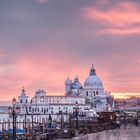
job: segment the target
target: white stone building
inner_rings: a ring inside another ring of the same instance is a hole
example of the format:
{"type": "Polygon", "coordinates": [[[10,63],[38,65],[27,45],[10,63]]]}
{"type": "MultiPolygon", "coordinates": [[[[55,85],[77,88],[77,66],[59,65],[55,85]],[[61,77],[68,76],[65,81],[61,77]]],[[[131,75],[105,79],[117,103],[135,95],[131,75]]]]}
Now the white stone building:
{"type": "Polygon", "coordinates": [[[29,103],[28,96],[26,94],[24,89],[23,88],[21,95],[18,100],[17,104],[20,108],[21,110],[21,114],[58,114],[61,110],[64,113],[71,113],[73,112],[73,108],[77,105],[75,104],[78,103],[78,107],[80,112],[83,112],[85,109],[90,108],[90,105],[87,105],[85,101],[85,98],[81,96],[73,96],[75,95],[69,96],[47,96],[45,91],[43,90],[38,90],[35,94],[33,98],[32,98],[30,102],[29,103]]]}
{"type": "Polygon", "coordinates": [[[90,74],[89,75],[84,82],[84,85],[82,86],[81,82],[79,82],[77,75],[73,82],[68,78],[65,82],[65,89],[66,95],[75,95],[80,96],[85,98],[86,102],[86,103],[91,105],[91,107],[95,108],[97,112],[103,111],[107,109],[109,107],[113,107],[114,103],[113,98],[114,97],[110,95],[110,92],[106,92],[103,87],[103,83],[101,79],[96,75],[96,71],[93,65],[92,66],[90,70],[90,74]]]}
{"type": "Polygon", "coordinates": [[[65,95],[63,96],[48,96],[44,90],[38,90],[33,97],[30,102],[27,95],[25,91],[23,87],[23,89],[20,96],[18,98],[18,103],[17,101],[18,107],[19,105],[21,109],[21,113],[26,114],[24,113],[31,114],[37,114],[35,113],[42,114],[55,114],[60,112],[61,111],[64,113],[72,113],[74,108],[76,104],[74,103],[78,103],[79,110],[80,112],[84,112],[86,108],[95,108],[97,112],[103,111],[107,109],[108,107],[112,107],[113,105],[113,97],[108,93],[104,91],[103,84],[101,80],[96,74],[95,67],[94,69],[93,64],[90,70],[90,75],[85,79],[83,87],[79,80],[77,75],[73,82],[72,80],[70,80],[68,76],[68,78],[65,82],[65,95]]]}

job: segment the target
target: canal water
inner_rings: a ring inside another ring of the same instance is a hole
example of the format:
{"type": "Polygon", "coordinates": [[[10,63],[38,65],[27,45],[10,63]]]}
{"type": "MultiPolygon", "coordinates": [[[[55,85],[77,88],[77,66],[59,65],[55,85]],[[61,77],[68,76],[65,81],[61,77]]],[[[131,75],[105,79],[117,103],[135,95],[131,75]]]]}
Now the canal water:
{"type": "Polygon", "coordinates": [[[133,124],[129,124],[126,126],[122,125],[120,129],[108,130],[101,132],[91,134],[83,136],[81,135],[78,137],[71,139],[74,140],[140,140],[140,126],[137,127],[133,124]]]}

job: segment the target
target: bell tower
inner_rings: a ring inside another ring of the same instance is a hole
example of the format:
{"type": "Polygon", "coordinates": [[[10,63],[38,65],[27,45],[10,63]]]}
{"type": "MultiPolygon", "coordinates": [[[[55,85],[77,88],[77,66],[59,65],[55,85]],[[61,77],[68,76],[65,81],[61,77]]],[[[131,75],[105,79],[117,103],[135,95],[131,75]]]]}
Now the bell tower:
{"type": "Polygon", "coordinates": [[[70,94],[71,90],[71,88],[72,80],[68,79],[70,78],[68,77],[65,82],[65,93],[66,95],[70,94]]]}

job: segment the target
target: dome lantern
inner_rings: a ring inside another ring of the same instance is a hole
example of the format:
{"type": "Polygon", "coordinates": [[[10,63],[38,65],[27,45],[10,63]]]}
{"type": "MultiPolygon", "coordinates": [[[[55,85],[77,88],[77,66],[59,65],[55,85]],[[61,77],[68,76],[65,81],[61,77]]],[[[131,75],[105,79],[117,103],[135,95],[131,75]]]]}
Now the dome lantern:
{"type": "Polygon", "coordinates": [[[90,70],[90,76],[95,75],[96,75],[96,73],[93,63],[92,66],[90,70]]]}

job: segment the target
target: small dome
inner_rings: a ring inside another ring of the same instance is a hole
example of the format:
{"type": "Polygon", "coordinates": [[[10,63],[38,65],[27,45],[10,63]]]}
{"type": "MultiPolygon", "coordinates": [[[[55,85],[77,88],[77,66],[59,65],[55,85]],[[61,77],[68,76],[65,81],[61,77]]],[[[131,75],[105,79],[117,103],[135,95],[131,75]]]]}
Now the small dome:
{"type": "Polygon", "coordinates": [[[73,83],[72,84],[72,89],[82,89],[83,88],[81,83],[79,81],[78,76],[76,76],[73,83]]]}
{"type": "Polygon", "coordinates": [[[75,89],[82,89],[82,86],[80,82],[73,82],[72,84],[72,88],[75,89]]]}
{"type": "Polygon", "coordinates": [[[87,89],[88,88],[92,89],[90,88],[103,88],[103,84],[101,80],[97,75],[96,77],[96,72],[94,66],[93,68],[93,64],[90,70],[90,74],[89,77],[87,77],[84,83],[84,87],[87,89]]]}

